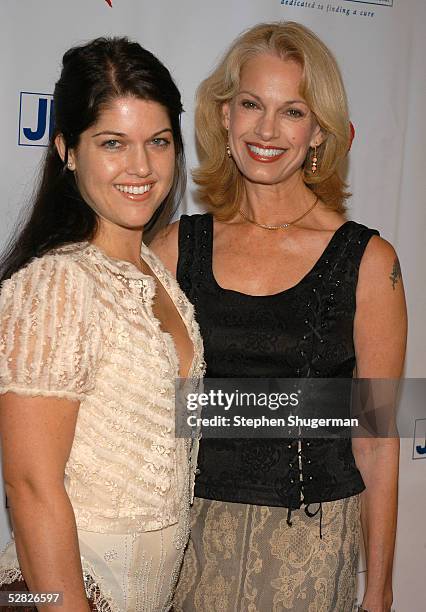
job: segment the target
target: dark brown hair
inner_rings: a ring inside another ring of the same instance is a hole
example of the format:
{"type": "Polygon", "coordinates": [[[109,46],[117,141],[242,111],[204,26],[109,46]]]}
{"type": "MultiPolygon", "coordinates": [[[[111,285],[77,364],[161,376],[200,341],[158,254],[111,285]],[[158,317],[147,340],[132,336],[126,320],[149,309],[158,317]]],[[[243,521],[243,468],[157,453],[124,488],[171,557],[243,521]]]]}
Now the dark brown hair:
{"type": "Polygon", "coordinates": [[[62,72],[54,90],[54,104],[55,128],[49,143],[36,194],[28,219],[20,231],[16,232],[0,261],[0,283],[36,257],[40,257],[49,250],[67,243],[89,240],[95,235],[97,228],[97,216],[81,196],[73,173],[67,169],[67,152],[78,145],[80,135],[96,122],[101,112],[116,98],[127,96],[158,102],[166,109],[171,123],[175,148],[175,166],[174,179],[170,192],[145,228],[144,239],[148,238],[153,231],[169,222],[182,197],[186,182],[186,174],[183,143],[180,124],[182,109],[181,96],[167,68],[151,53],[136,43],[123,38],[98,38],[84,45],[69,49],[63,56],[62,72]],[[56,149],[55,140],[58,134],[62,134],[66,147],[65,161],[61,159],[56,149]]]}

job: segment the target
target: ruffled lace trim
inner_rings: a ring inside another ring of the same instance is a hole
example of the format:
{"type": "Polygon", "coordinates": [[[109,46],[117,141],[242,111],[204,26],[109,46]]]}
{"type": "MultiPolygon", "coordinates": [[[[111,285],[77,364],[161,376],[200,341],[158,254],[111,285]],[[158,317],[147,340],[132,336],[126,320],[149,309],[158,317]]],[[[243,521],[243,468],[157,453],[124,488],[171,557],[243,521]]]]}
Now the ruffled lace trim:
{"type": "Polygon", "coordinates": [[[17,580],[23,580],[23,577],[20,568],[5,568],[0,570],[0,585],[7,584],[11,584],[17,580]]]}
{"type": "Polygon", "coordinates": [[[93,602],[96,608],[97,612],[121,612],[119,608],[114,601],[110,591],[105,586],[104,580],[96,573],[92,566],[83,559],[81,559],[85,589],[87,597],[93,602]]]}
{"type": "Polygon", "coordinates": [[[17,394],[33,397],[43,396],[44,397],[51,397],[68,399],[74,401],[82,401],[87,394],[57,389],[47,389],[35,387],[31,387],[31,385],[24,386],[17,384],[10,383],[0,387],[0,395],[4,394],[8,392],[13,392],[17,394]]]}
{"type": "MultiPolygon", "coordinates": [[[[87,562],[82,561],[84,583],[86,595],[94,604],[97,612],[121,612],[115,603],[109,591],[104,588],[103,580],[99,577],[93,569],[87,562]]],[[[24,580],[20,568],[5,568],[0,570],[0,585],[5,584],[11,584],[17,580],[24,580]]]]}

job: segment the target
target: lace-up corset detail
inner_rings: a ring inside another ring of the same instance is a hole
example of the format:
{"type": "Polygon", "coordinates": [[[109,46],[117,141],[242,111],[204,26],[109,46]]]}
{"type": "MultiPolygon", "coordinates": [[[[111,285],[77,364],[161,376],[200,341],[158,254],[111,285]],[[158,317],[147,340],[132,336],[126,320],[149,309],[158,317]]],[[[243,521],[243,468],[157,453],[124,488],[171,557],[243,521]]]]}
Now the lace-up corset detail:
{"type": "MultiPolygon", "coordinates": [[[[211,215],[182,216],[180,223],[178,281],[194,305],[204,342],[208,377],[267,378],[329,377],[351,378],[355,364],[353,325],[355,310],[355,296],[360,260],[370,237],[379,233],[354,222],[347,222],[337,230],[315,266],[296,286],[272,296],[252,296],[221,288],[215,280],[212,271],[213,221],[211,215]]],[[[364,485],[353,458],[350,439],[328,440],[295,438],[289,440],[255,439],[221,440],[209,439],[201,440],[195,494],[199,497],[226,501],[298,508],[302,501],[307,504],[343,498],[360,492],[364,485]]]]}

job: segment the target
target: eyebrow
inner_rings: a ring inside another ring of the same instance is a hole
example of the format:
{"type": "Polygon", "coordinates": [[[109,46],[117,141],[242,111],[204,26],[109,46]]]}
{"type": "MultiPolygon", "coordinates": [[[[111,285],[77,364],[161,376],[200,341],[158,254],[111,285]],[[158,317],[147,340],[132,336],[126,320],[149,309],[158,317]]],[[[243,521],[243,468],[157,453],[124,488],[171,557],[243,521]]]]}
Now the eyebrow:
{"type": "MultiPolygon", "coordinates": [[[[237,95],[245,94],[253,97],[259,101],[260,102],[262,102],[261,98],[255,94],[249,91],[245,90],[237,92],[237,95]]],[[[293,99],[295,100],[291,100],[285,101],[283,105],[286,104],[302,103],[306,105],[307,105],[306,101],[302,99],[293,99]]]]}
{"type": "MultiPolygon", "coordinates": [[[[125,137],[127,133],[117,132],[113,130],[104,130],[102,131],[97,133],[92,136],[92,138],[103,135],[123,137],[125,137]]],[[[165,132],[173,133],[171,128],[164,128],[151,135],[152,138],[156,137],[165,132]]]]}

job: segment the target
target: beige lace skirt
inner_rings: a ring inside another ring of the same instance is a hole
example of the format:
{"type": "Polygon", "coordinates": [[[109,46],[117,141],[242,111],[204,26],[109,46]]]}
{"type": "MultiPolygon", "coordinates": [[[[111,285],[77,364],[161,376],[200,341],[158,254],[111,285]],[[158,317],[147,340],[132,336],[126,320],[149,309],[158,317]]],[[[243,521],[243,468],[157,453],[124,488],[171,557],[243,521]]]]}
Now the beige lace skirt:
{"type": "Polygon", "coordinates": [[[287,510],[282,508],[222,502],[195,498],[192,514],[192,531],[174,600],[174,612],[278,612],[290,610],[294,612],[352,612],[355,603],[360,531],[360,500],[358,495],[350,498],[322,503],[322,540],[320,536],[320,512],[314,517],[308,517],[303,509],[293,511],[291,528],[287,523],[287,510]]]}

